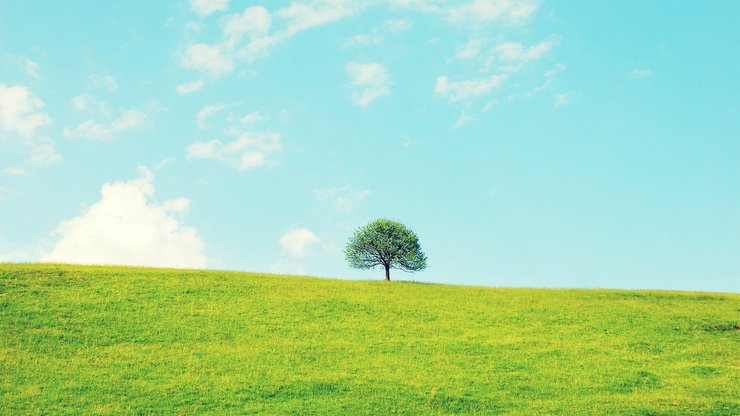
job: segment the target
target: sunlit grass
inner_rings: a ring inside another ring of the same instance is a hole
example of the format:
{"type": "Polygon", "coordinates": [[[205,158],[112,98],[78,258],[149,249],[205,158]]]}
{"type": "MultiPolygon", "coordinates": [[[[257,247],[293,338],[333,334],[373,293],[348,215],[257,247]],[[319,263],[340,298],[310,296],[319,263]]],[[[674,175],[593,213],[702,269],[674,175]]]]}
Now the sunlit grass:
{"type": "Polygon", "coordinates": [[[0,414],[324,414],[379,415],[390,414],[739,415],[740,407],[740,295],[649,291],[502,289],[373,281],[347,281],[245,273],[136,268],[1,264],[0,269],[0,414]]]}

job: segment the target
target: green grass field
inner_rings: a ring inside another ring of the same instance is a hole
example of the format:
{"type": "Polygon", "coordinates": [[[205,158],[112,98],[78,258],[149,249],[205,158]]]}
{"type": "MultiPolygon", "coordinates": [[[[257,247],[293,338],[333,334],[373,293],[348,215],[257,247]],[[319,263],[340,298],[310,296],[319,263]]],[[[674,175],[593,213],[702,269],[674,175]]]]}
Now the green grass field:
{"type": "Polygon", "coordinates": [[[247,273],[136,268],[0,264],[0,414],[336,414],[367,415],[403,414],[740,415],[740,295],[650,291],[505,289],[375,281],[347,281],[247,273]]]}

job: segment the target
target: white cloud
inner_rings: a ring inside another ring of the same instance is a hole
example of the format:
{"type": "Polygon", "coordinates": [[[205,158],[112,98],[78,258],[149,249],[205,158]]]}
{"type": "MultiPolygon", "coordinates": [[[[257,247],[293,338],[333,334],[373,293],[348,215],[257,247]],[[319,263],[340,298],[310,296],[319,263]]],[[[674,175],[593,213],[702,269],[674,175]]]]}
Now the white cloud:
{"type": "Polygon", "coordinates": [[[458,118],[454,127],[456,128],[460,128],[460,127],[468,122],[473,120],[473,117],[469,115],[463,110],[458,118]]]}
{"type": "Polygon", "coordinates": [[[193,11],[198,14],[204,16],[210,15],[215,12],[222,12],[227,10],[229,5],[229,0],[190,0],[190,4],[193,11]]]}
{"type": "Polygon", "coordinates": [[[250,62],[268,53],[270,49],[303,31],[337,21],[355,14],[364,7],[361,1],[349,0],[309,0],[307,1],[295,1],[284,7],[277,9],[272,15],[263,7],[254,7],[246,9],[242,14],[237,14],[228,19],[223,28],[223,33],[226,40],[224,44],[233,47],[245,33],[249,38],[247,44],[237,51],[236,56],[250,62]],[[273,23],[273,15],[277,17],[281,24],[281,28],[270,33],[273,23]]]}
{"type": "Polygon", "coordinates": [[[463,24],[480,24],[498,20],[504,20],[513,23],[521,23],[531,16],[537,9],[537,5],[534,1],[528,0],[474,0],[469,3],[461,6],[445,10],[445,13],[452,22],[463,24]]]}
{"type": "Polygon", "coordinates": [[[345,68],[349,76],[353,86],[360,88],[361,90],[352,94],[352,99],[355,104],[362,106],[366,106],[381,97],[390,95],[390,87],[391,81],[390,77],[383,66],[378,63],[370,63],[364,64],[352,61],[348,63],[345,68]]]}
{"type": "MultiPolygon", "coordinates": [[[[42,165],[54,163],[63,159],[57,152],[51,139],[39,135],[39,130],[51,124],[51,118],[46,114],[40,111],[46,105],[24,86],[10,86],[0,83],[0,133],[5,132],[9,136],[20,135],[20,142],[30,149],[29,162],[36,165],[42,165]]],[[[5,139],[5,135],[0,134],[0,140],[5,139]]]]}
{"type": "Polygon", "coordinates": [[[176,87],[176,92],[181,95],[183,95],[191,93],[196,92],[202,89],[204,85],[204,80],[198,80],[192,82],[181,84],[176,87]]]}
{"type": "Polygon", "coordinates": [[[169,165],[176,160],[175,158],[171,157],[165,157],[155,164],[154,167],[155,170],[159,170],[163,169],[169,165]]]}
{"type": "Polygon", "coordinates": [[[340,188],[336,188],[314,189],[314,195],[317,201],[322,202],[331,202],[334,209],[340,212],[351,212],[358,205],[367,199],[372,194],[368,189],[354,190],[347,186],[340,188]]]}
{"type": "Polygon", "coordinates": [[[112,92],[118,90],[118,85],[114,77],[110,75],[104,76],[96,75],[91,76],[91,82],[93,86],[100,89],[104,89],[112,92]]]}
{"type": "Polygon", "coordinates": [[[225,108],[223,105],[206,105],[200,110],[196,116],[196,123],[198,127],[202,129],[206,127],[206,123],[209,118],[213,115],[221,111],[225,108]]]}
{"type": "Polygon", "coordinates": [[[259,37],[264,37],[269,31],[271,23],[271,19],[269,11],[261,6],[247,7],[242,13],[233,14],[227,17],[222,30],[229,43],[236,44],[241,39],[244,34],[248,34],[250,38],[259,37]]]}
{"type": "Polygon", "coordinates": [[[410,27],[410,23],[406,20],[390,19],[378,26],[373,28],[367,34],[358,34],[348,39],[343,43],[347,46],[359,46],[376,45],[381,43],[387,35],[391,35],[400,33],[406,30],[410,27]]]}
{"type": "Polygon", "coordinates": [[[554,104],[557,106],[562,106],[570,104],[573,102],[572,98],[569,93],[565,92],[561,92],[554,95],[554,104]]]}
{"type": "Polygon", "coordinates": [[[553,78],[555,76],[559,73],[563,72],[566,68],[564,64],[560,63],[558,63],[552,68],[546,71],[544,75],[547,79],[553,78]]]}
{"type": "MultiPolygon", "coordinates": [[[[268,54],[271,49],[291,38],[300,32],[344,19],[356,15],[370,4],[355,0],[296,0],[271,12],[263,6],[253,6],[245,8],[242,12],[229,15],[222,19],[222,39],[212,44],[198,43],[189,46],[180,56],[180,63],[183,67],[193,69],[206,74],[213,78],[218,78],[233,72],[238,60],[252,62],[258,58],[268,54]]],[[[383,24],[380,30],[388,34],[400,32],[408,27],[408,22],[401,20],[389,20],[383,24]]]]}
{"type": "Polygon", "coordinates": [[[382,41],[382,37],[376,36],[372,36],[372,34],[358,34],[350,38],[345,41],[345,45],[349,46],[366,45],[377,44],[382,41]]]}
{"type": "Polygon", "coordinates": [[[525,94],[525,97],[530,97],[541,92],[545,90],[552,84],[554,79],[557,75],[565,70],[565,64],[559,63],[545,72],[544,75],[545,80],[542,84],[533,88],[525,94]]]}
{"type": "Polygon", "coordinates": [[[45,139],[45,141],[34,144],[31,149],[31,154],[28,159],[28,162],[37,166],[48,165],[62,161],[63,159],[56,149],[53,143],[49,139],[45,139]]]}
{"type": "Polygon", "coordinates": [[[213,140],[208,142],[195,142],[188,146],[186,150],[187,155],[189,158],[204,159],[221,159],[220,150],[222,146],[223,148],[223,143],[217,140],[213,140]]]}
{"type": "Polygon", "coordinates": [[[295,229],[292,229],[283,234],[280,238],[278,242],[280,246],[294,257],[302,257],[307,254],[310,247],[319,243],[320,239],[311,231],[305,228],[299,228],[295,229]]]}
{"type": "Polygon", "coordinates": [[[23,86],[9,86],[0,82],[0,129],[6,132],[16,132],[27,138],[35,135],[39,129],[51,123],[51,118],[46,114],[40,111],[46,104],[35,96],[30,90],[23,86]]]}
{"type": "Polygon", "coordinates": [[[243,171],[268,164],[267,155],[282,149],[280,134],[272,131],[264,131],[262,132],[240,132],[237,138],[233,141],[224,143],[219,140],[213,140],[206,142],[194,142],[186,148],[187,156],[192,159],[203,159],[220,161],[232,166],[238,170],[243,171]]]}
{"type": "Polygon", "coordinates": [[[7,176],[24,176],[28,175],[28,173],[25,169],[16,167],[9,167],[2,170],[2,173],[7,176]]]}
{"type": "Polygon", "coordinates": [[[630,72],[630,77],[634,79],[641,79],[650,77],[653,75],[653,71],[652,71],[648,69],[634,69],[634,70],[630,72]]]}
{"type": "Polygon", "coordinates": [[[120,117],[112,121],[111,126],[113,132],[120,132],[132,129],[137,128],[143,125],[146,117],[143,112],[135,109],[123,109],[121,113],[120,117]]]}
{"type": "Polygon", "coordinates": [[[42,78],[40,72],[38,64],[33,61],[29,59],[25,59],[24,64],[23,64],[25,72],[30,76],[36,80],[40,80],[42,78]]]}
{"type": "Polygon", "coordinates": [[[491,110],[491,109],[497,105],[498,105],[498,101],[496,100],[490,100],[482,107],[481,111],[482,113],[486,113],[491,110]]]}
{"type": "Polygon", "coordinates": [[[210,45],[201,43],[197,43],[188,47],[181,59],[181,63],[183,67],[198,71],[208,75],[213,78],[218,78],[234,71],[234,62],[232,54],[225,46],[220,44],[210,45]]]}
{"type": "Polygon", "coordinates": [[[460,60],[468,60],[476,57],[479,53],[483,43],[481,39],[471,39],[468,43],[458,48],[456,54],[456,58],[460,60]]]}
{"type": "Polygon", "coordinates": [[[83,94],[78,96],[73,97],[71,101],[73,106],[77,111],[82,112],[99,112],[105,115],[109,115],[110,110],[107,104],[96,97],[89,94],[83,94]]]}
{"type": "Polygon", "coordinates": [[[301,31],[333,22],[353,15],[362,9],[362,2],[351,0],[325,0],[321,1],[306,1],[308,2],[295,1],[285,7],[278,9],[276,14],[286,20],[285,36],[289,37],[301,31]]]}
{"type": "Polygon", "coordinates": [[[118,134],[144,126],[147,116],[141,111],[134,108],[120,110],[119,116],[107,123],[101,123],[93,119],[89,119],[85,121],[73,128],[67,127],[63,128],[63,135],[68,138],[73,139],[82,139],[105,140],[112,139],[118,134]]]}
{"type": "Polygon", "coordinates": [[[251,63],[261,56],[266,55],[271,49],[287,38],[276,36],[262,36],[260,37],[254,37],[241,49],[237,52],[237,56],[251,63]]]}
{"type": "Polygon", "coordinates": [[[242,125],[246,126],[250,126],[264,120],[264,116],[259,112],[255,111],[247,114],[240,118],[239,121],[242,125]]]}
{"type": "Polygon", "coordinates": [[[501,59],[506,61],[527,62],[535,60],[539,58],[554,46],[554,41],[543,41],[537,44],[528,47],[516,42],[508,42],[500,44],[495,47],[497,54],[501,59]]]}
{"type": "Polygon", "coordinates": [[[152,173],[144,167],[139,167],[139,177],[133,180],[103,184],[101,191],[101,199],[79,216],[60,223],[56,230],[57,240],[52,250],[41,257],[41,261],[89,264],[117,264],[168,267],[201,268],[206,264],[203,244],[194,228],[184,226],[178,217],[187,211],[189,199],[181,198],[158,204],[153,200],[155,192],[152,173]]]}
{"type": "Polygon", "coordinates": [[[66,126],[61,133],[69,139],[85,139],[104,140],[113,139],[118,135],[127,131],[144,127],[152,114],[163,110],[163,105],[154,99],[141,106],[120,109],[116,117],[114,117],[107,103],[90,94],[84,94],[71,98],[72,106],[79,112],[92,114],[98,118],[91,117],[74,127],[66,126]]]}
{"type": "Polygon", "coordinates": [[[490,94],[492,90],[500,86],[508,77],[506,74],[496,74],[482,79],[475,79],[459,81],[451,81],[445,76],[438,77],[435,87],[435,93],[442,96],[448,97],[453,101],[458,101],[473,97],[482,96],[490,94]]]}

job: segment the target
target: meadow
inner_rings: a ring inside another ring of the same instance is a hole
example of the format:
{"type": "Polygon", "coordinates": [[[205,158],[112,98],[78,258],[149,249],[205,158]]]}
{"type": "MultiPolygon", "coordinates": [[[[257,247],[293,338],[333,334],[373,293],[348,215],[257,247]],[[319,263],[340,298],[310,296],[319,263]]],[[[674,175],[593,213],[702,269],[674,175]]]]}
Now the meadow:
{"type": "Polygon", "coordinates": [[[0,264],[0,415],[65,414],[341,414],[364,415],[408,414],[595,415],[740,415],[740,295],[659,291],[522,289],[470,287],[407,282],[353,281],[235,272],[39,264],[0,264]]]}

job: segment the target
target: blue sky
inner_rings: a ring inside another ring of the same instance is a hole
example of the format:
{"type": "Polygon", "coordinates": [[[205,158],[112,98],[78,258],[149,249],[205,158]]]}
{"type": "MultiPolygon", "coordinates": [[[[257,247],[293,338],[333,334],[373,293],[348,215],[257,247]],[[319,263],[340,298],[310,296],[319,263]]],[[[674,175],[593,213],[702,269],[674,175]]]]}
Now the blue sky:
{"type": "Polygon", "coordinates": [[[740,284],[740,3],[733,1],[701,2],[474,0],[303,0],[261,3],[232,0],[186,0],[135,7],[125,3],[0,1],[0,260],[136,264],[294,273],[351,278],[382,278],[382,271],[354,271],[347,267],[341,250],[352,230],[377,217],[393,217],[415,230],[429,259],[429,269],[414,275],[396,272],[393,278],[492,286],[648,288],[739,292],[740,284]]]}

